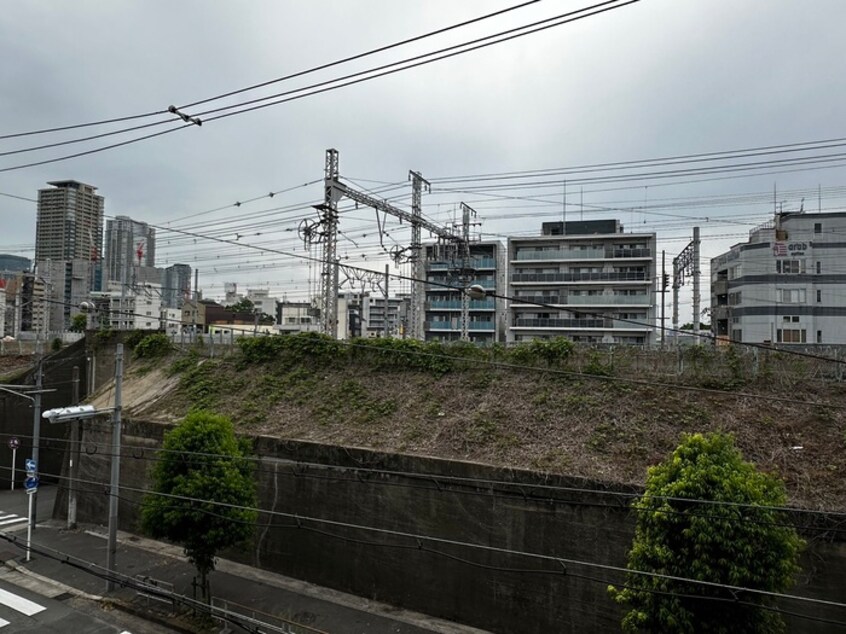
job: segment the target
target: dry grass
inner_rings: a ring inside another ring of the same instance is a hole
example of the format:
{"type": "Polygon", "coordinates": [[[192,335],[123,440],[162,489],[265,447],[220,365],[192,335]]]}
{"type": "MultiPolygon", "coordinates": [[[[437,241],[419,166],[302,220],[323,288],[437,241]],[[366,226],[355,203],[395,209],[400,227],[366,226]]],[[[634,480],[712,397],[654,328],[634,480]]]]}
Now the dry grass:
{"type": "Polygon", "coordinates": [[[830,510],[846,510],[846,421],[843,414],[846,385],[812,380],[792,386],[789,392],[765,382],[742,389],[761,398],[753,398],[733,393],[690,392],[682,389],[569,377],[545,373],[483,368],[437,376],[411,371],[379,371],[366,367],[251,366],[244,369],[228,361],[206,361],[203,374],[179,382],[160,367],[127,376],[125,393],[133,395],[127,414],[148,419],[171,421],[183,416],[193,404],[192,394],[212,394],[204,404],[232,417],[244,432],[327,443],[517,467],[628,484],[643,484],[647,467],[661,460],[677,446],[681,434],[719,430],[733,433],[746,458],[784,478],[793,505],[830,510]],[[836,407],[783,403],[772,397],[830,403],[836,407]],[[206,390],[191,393],[189,384],[206,390]]]}

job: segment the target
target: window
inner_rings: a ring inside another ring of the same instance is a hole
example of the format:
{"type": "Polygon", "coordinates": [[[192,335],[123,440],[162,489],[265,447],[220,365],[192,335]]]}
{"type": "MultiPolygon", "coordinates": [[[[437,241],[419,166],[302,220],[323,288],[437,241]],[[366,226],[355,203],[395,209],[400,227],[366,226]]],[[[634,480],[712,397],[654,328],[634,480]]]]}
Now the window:
{"type": "Polygon", "coordinates": [[[728,304],[732,306],[739,305],[742,300],[741,290],[736,292],[730,293],[728,295],[728,304]]]}
{"type": "Polygon", "coordinates": [[[794,315],[792,316],[788,315],[784,315],[783,318],[783,322],[790,323],[798,323],[800,319],[798,315],[794,315]]]}
{"type": "Polygon", "coordinates": [[[818,261],[816,263],[816,274],[821,274],[821,263],[822,262],[818,261]]]}
{"type": "Polygon", "coordinates": [[[806,343],[806,329],[777,329],[777,343],[806,343]]]}
{"type": "Polygon", "coordinates": [[[822,232],[822,224],[820,223],[815,223],[814,226],[814,233],[817,234],[821,234],[822,232]]]}
{"type": "Polygon", "coordinates": [[[817,303],[821,303],[821,290],[817,289],[819,290],[816,290],[816,301],[817,303]]]}
{"type": "Polygon", "coordinates": [[[779,303],[798,304],[802,304],[806,302],[806,289],[782,289],[776,289],[777,301],[779,303]]]}
{"type": "Polygon", "coordinates": [[[816,336],[816,343],[818,344],[822,344],[822,331],[820,330],[818,330],[816,336]]]}
{"type": "Polygon", "coordinates": [[[776,263],[776,272],[782,274],[797,274],[805,272],[805,260],[778,260],[776,263]]]}
{"type": "Polygon", "coordinates": [[[740,264],[729,268],[728,271],[728,280],[736,279],[742,276],[742,268],[740,264]]]}

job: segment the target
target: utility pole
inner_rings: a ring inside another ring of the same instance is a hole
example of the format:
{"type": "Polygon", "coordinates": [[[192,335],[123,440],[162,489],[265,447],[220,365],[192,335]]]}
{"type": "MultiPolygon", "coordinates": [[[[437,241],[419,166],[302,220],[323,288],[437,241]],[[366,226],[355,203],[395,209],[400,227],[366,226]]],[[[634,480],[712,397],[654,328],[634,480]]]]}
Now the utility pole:
{"type": "MultiPolygon", "coordinates": [[[[69,452],[70,456],[69,465],[69,488],[68,501],[67,528],[72,529],[76,527],[77,507],[77,484],[80,453],[80,423],[78,419],[72,419],[70,425],[70,437],[69,452]]],[[[80,400],[80,389],[79,366],[73,366],[72,371],[72,401],[73,405],[77,405],[80,400]]]]}
{"type": "MultiPolygon", "coordinates": [[[[43,368],[41,348],[41,343],[39,339],[39,333],[37,330],[36,335],[36,353],[37,357],[36,368],[35,387],[33,405],[33,429],[32,452],[32,458],[38,470],[39,464],[40,434],[41,418],[41,395],[43,384],[43,368]]],[[[35,530],[37,519],[37,488],[35,493],[31,494],[33,507],[30,522],[31,529],[35,530]]]]}
{"type": "Polygon", "coordinates": [[[694,342],[699,343],[700,317],[700,304],[701,300],[700,293],[700,227],[693,227],[693,239],[692,243],[693,247],[693,269],[692,273],[693,279],[693,320],[694,342]]]}
{"type": "Polygon", "coordinates": [[[389,301],[388,297],[389,289],[389,266],[387,263],[385,266],[384,301],[384,337],[389,338],[389,324],[388,320],[389,310],[389,301]]]}
{"type": "Polygon", "coordinates": [[[423,191],[431,191],[430,183],[424,179],[419,172],[409,171],[409,177],[412,183],[412,210],[411,249],[412,277],[410,307],[410,338],[418,340],[424,340],[423,321],[425,295],[423,279],[425,274],[424,267],[424,256],[421,238],[422,196],[423,191]]]}
{"type": "Polygon", "coordinates": [[[115,586],[114,580],[117,538],[119,495],[120,463],[121,439],[121,418],[122,398],[121,394],[123,370],[123,344],[119,343],[116,347],[115,366],[115,398],[113,414],[112,447],[109,511],[107,557],[107,570],[109,574],[107,581],[107,592],[114,590],[115,586]]]}
{"type": "Polygon", "coordinates": [[[476,213],[473,209],[464,203],[461,203],[462,213],[462,241],[460,245],[461,251],[461,268],[459,274],[459,282],[461,289],[461,341],[470,341],[469,331],[470,325],[469,309],[470,305],[470,297],[467,292],[467,288],[473,279],[475,271],[471,265],[470,252],[470,220],[471,214],[475,217],[476,213]]]}
{"type": "Polygon", "coordinates": [[[661,328],[661,349],[665,348],[666,333],[665,320],[665,300],[666,290],[668,286],[668,276],[666,272],[666,252],[662,249],[662,264],[661,287],[661,314],[660,318],[661,328]]]}
{"type": "Polygon", "coordinates": [[[341,193],[336,186],[336,182],[339,176],[339,160],[338,151],[330,148],[326,153],[325,162],[324,185],[324,203],[318,207],[322,214],[321,222],[324,228],[321,282],[322,299],[321,314],[323,333],[333,338],[337,338],[338,302],[338,296],[339,275],[337,253],[338,213],[337,209],[341,193]]]}

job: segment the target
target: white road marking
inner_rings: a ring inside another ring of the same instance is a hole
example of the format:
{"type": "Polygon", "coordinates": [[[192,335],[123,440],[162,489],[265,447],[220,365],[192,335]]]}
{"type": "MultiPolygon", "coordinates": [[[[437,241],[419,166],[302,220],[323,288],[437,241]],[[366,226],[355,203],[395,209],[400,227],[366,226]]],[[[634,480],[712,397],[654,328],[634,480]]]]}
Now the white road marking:
{"type": "Polygon", "coordinates": [[[34,602],[10,592],[0,589],[0,603],[17,611],[27,616],[31,616],[45,610],[46,608],[34,602]]]}
{"type": "Polygon", "coordinates": [[[0,526],[23,522],[29,521],[24,517],[14,517],[16,518],[0,520],[0,526]]]}
{"type": "Polygon", "coordinates": [[[0,619],[0,628],[2,628],[11,623],[1,618],[0,619]]]}

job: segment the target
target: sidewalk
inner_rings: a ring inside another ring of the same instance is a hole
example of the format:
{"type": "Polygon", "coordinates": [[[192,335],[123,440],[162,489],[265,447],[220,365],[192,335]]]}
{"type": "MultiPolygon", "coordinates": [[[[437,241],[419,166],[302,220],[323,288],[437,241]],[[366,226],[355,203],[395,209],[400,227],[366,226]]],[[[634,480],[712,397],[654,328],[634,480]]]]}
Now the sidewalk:
{"type": "MultiPolygon", "coordinates": [[[[483,631],[396,608],[229,561],[220,559],[216,570],[211,576],[212,593],[218,605],[240,613],[255,611],[254,619],[281,627],[284,619],[308,627],[277,630],[306,634],[325,632],[332,634],[485,634],[483,631]]],[[[60,591],[95,600],[106,599],[114,601],[117,606],[152,620],[176,632],[192,631],[188,621],[180,616],[186,610],[176,609],[168,602],[145,597],[130,588],[119,588],[107,594],[105,581],[84,568],[102,573],[106,563],[107,533],[106,527],[82,526],[75,530],[66,530],[64,524],[50,520],[39,523],[32,537],[32,561],[25,562],[26,524],[16,524],[4,532],[5,539],[0,540],[0,558],[8,567],[43,583],[54,586],[54,594],[60,591]],[[87,562],[80,567],[73,565],[74,561],[87,562]]],[[[174,593],[191,598],[194,569],[183,556],[181,548],[121,532],[118,533],[117,572],[132,577],[141,576],[172,584],[174,593]]],[[[1,509],[7,495],[0,492],[1,509]]],[[[246,631],[233,627],[234,632],[246,631]]]]}

